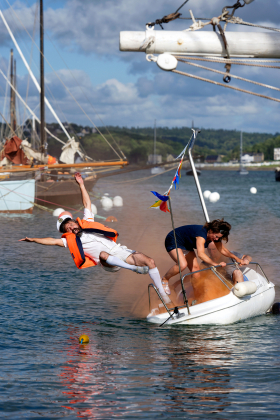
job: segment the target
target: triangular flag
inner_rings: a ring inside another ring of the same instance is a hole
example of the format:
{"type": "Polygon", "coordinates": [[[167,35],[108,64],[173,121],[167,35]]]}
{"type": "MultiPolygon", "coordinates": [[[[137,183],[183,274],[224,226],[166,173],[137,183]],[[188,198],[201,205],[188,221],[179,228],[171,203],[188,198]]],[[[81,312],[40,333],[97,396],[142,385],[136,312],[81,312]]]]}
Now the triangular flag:
{"type": "Polygon", "coordinates": [[[154,191],[151,191],[154,195],[162,201],[166,201],[168,200],[168,196],[164,195],[162,195],[154,191]]]}
{"type": "Polygon", "coordinates": [[[160,206],[160,210],[164,212],[169,212],[170,214],[170,211],[169,211],[167,202],[162,202],[160,206]]]}
{"type": "Polygon", "coordinates": [[[151,208],[155,208],[160,207],[160,206],[163,202],[164,201],[160,200],[156,202],[151,206],[149,207],[151,208]]]}

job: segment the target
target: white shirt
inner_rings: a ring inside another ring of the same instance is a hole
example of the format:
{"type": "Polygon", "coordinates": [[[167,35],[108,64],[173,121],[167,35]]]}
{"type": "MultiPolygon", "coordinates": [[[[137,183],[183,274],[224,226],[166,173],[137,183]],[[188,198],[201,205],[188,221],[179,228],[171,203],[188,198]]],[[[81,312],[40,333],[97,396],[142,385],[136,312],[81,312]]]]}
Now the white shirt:
{"type": "MultiPolygon", "coordinates": [[[[86,255],[93,259],[97,264],[100,262],[99,258],[100,252],[104,251],[108,253],[116,246],[116,243],[110,239],[103,236],[105,235],[95,233],[91,234],[85,233],[83,232],[80,237],[85,255],[86,255]]],[[[85,208],[84,211],[84,215],[83,220],[94,222],[94,217],[93,213],[89,210],[85,208]]],[[[63,243],[66,248],[68,247],[66,238],[62,238],[63,243]]]]}

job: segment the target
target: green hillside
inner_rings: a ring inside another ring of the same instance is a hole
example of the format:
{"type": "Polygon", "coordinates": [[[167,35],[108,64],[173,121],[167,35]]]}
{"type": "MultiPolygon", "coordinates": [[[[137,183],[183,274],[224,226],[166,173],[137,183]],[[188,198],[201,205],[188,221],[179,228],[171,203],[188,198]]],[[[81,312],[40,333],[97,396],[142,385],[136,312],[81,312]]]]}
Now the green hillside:
{"type": "MultiPolygon", "coordinates": [[[[109,133],[103,128],[99,129],[117,151],[117,143],[131,163],[146,163],[148,155],[153,153],[153,140],[154,132],[152,127],[142,128],[108,127],[109,133]]],[[[224,155],[224,161],[239,157],[240,136],[240,132],[232,130],[226,130],[202,129],[197,139],[195,149],[196,153],[204,156],[216,154],[224,155]]],[[[157,127],[157,153],[162,155],[164,160],[168,154],[178,155],[188,141],[191,135],[191,129],[187,127],[176,128],[157,127]]],[[[74,134],[81,133],[83,129],[89,133],[79,137],[81,144],[87,154],[96,160],[102,159],[113,159],[117,157],[112,150],[99,133],[92,133],[91,127],[83,127],[75,124],[71,124],[72,129],[74,134]]],[[[263,152],[265,156],[265,160],[273,160],[273,147],[280,147],[280,136],[278,132],[274,135],[267,133],[244,133],[243,134],[243,152],[263,152]]],[[[60,148],[56,141],[52,139],[48,139],[49,145],[49,153],[58,157],[60,148]]],[[[51,124],[52,128],[55,128],[56,124],[51,124]]]]}

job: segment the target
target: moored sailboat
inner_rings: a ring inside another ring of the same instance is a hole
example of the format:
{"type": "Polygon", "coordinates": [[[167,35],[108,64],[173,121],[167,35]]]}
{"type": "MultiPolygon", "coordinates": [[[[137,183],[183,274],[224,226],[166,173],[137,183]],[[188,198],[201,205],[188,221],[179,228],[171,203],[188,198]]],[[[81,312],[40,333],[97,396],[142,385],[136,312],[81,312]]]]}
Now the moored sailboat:
{"type": "Polygon", "coordinates": [[[246,169],[243,165],[242,161],[243,153],[242,149],[243,147],[243,134],[241,130],[240,137],[240,167],[239,171],[238,171],[240,175],[248,175],[249,172],[246,169]]]}
{"type": "MultiPolygon", "coordinates": [[[[23,180],[31,177],[35,180],[36,186],[35,201],[45,201],[45,205],[70,204],[74,204],[80,196],[79,189],[73,180],[73,173],[77,170],[82,171],[87,189],[91,190],[95,184],[97,179],[96,171],[100,170],[113,171],[124,167],[128,163],[122,151],[118,154],[114,148],[110,145],[113,151],[117,154],[118,158],[107,161],[95,161],[83,152],[78,141],[71,137],[54,110],[44,93],[44,36],[43,13],[43,0],[40,0],[40,86],[37,81],[20,48],[2,12],[0,10],[0,16],[5,26],[33,81],[40,94],[40,112],[41,116],[40,121],[35,115],[31,109],[25,104],[27,108],[40,125],[40,146],[39,150],[33,150],[30,143],[26,140],[19,139],[16,152],[21,152],[24,156],[24,160],[16,164],[4,153],[0,170],[0,174],[5,173],[9,175],[10,179],[17,180],[23,180]],[[45,103],[67,137],[66,143],[52,134],[45,126],[45,103]],[[63,144],[60,162],[55,163],[47,157],[47,149],[46,132],[51,135],[58,141],[63,144]],[[76,165],[75,158],[77,155],[82,159],[82,163],[76,165]]],[[[8,81],[14,99],[16,94],[23,102],[14,85],[8,81]]],[[[30,197],[34,202],[34,197],[30,197]]]]}

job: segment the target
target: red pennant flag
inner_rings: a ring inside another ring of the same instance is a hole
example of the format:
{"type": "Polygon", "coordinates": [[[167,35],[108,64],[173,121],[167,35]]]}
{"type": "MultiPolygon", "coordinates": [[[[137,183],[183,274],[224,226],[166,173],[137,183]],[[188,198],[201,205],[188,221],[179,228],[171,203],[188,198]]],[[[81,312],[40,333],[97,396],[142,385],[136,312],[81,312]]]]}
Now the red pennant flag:
{"type": "Polygon", "coordinates": [[[162,202],[160,205],[160,210],[164,212],[170,212],[168,208],[168,206],[167,202],[162,202]]]}

